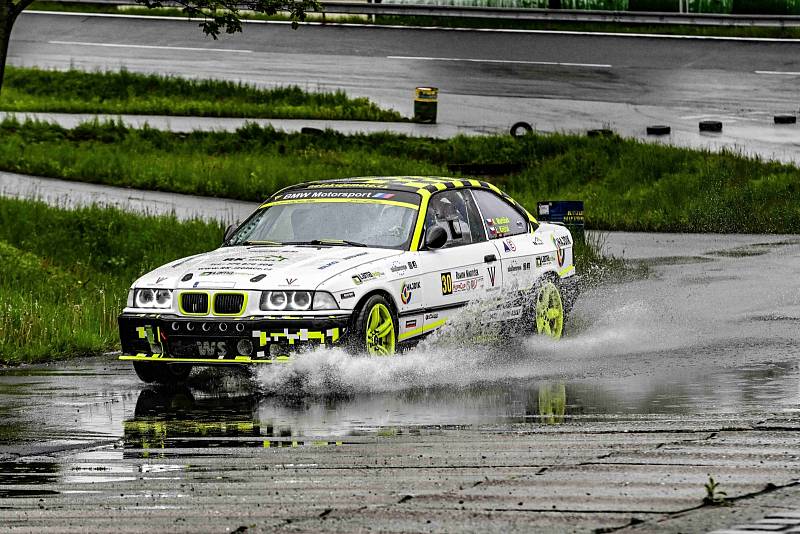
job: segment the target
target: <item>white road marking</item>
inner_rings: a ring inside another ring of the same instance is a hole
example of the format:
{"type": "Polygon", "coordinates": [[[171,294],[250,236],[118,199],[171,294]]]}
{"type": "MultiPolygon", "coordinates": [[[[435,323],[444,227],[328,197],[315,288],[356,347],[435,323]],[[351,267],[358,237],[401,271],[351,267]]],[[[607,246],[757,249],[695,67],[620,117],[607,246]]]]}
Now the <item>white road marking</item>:
{"type": "Polygon", "coordinates": [[[574,67],[597,68],[612,68],[611,64],[596,64],[580,63],[558,62],[536,61],[512,60],[486,59],[464,58],[428,57],[416,56],[387,56],[387,59],[432,61],[451,62],[491,63],[498,64],[512,64],[535,65],[553,66],[574,67]]]}
{"type": "Polygon", "coordinates": [[[800,72],[780,71],[760,71],[758,70],[754,73],[762,75],[769,75],[790,76],[800,76],[800,72]]]}
{"type": "Polygon", "coordinates": [[[235,53],[252,53],[252,50],[230,49],[205,48],[199,47],[158,46],[154,45],[119,44],[107,43],[81,42],[67,41],[48,41],[48,44],[80,46],[91,46],[113,48],[153,49],[164,50],[193,51],[212,52],[235,53]]]}
{"type": "MultiPolygon", "coordinates": [[[[499,29],[487,28],[450,28],[422,26],[389,25],[323,22],[306,21],[299,24],[310,26],[353,27],[380,29],[422,30],[439,31],[472,32],[507,33],[594,36],[621,38],[638,38],[684,40],[746,41],[750,42],[787,43],[800,44],[800,39],[713,36],[673,35],[662,34],[628,33],[556,30],[499,29]]],[[[30,10],[24,10],[23,14],[70,16],[116,18],[126,18],[150,20],[195,21],[203,20],[198,18],[147,15],[65,12],[30,10]]],[[[247,24],[288,25],[291,21],[246,20],[241,21],[247,24]]]]}

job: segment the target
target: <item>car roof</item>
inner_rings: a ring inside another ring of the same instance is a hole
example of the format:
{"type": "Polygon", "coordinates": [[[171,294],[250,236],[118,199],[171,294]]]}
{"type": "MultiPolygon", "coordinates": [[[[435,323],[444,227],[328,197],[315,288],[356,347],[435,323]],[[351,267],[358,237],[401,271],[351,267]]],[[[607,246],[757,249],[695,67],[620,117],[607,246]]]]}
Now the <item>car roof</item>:
{"type": "Polygon", "coordinates": [[[293,190],[306,188],[311,185],[335,184],[339,187],[345,184],[355,187],[378,187],[385,189],[419,193],[427,192],[432,193],[448,189],[471,188],[479,188],[491,190],[499,195],[525,213],[532,222],[536,223],[535,218],[520,204],[493,184],[485,181],[470,179],[460,179],[449,177],[425,176],[389,176],[383,177],[369,176],[367,177],[358,177],[324,180],[296,184],[285,188],[275,194],[282,193],[293,190]]]}
{"type": "Polygon", "coordinates": [[[368,177],[357,177],[341,179],[322,180],[297,184],[284,188],[281,192],[304,188],[310,185],[335,184],[340,187],[344,184],[351,184],[355,187],[361,187],[378,186],[385,189],[391,189],[400,191],[417,192],[422,189],[432,192],[453,188],[472,187],[490,189],[505,196],[499,188],[487,182],[471,179],[460,179],[448,177],[422,176],[400,176],[378,177],[372,176],[368,177]]]}

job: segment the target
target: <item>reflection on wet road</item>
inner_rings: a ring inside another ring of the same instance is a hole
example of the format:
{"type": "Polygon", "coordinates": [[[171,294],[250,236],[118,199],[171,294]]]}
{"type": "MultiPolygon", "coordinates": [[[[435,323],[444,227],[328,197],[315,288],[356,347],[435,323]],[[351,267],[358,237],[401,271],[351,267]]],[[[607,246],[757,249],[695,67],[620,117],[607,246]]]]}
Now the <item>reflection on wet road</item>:
{"type": "Polygon", "coordinates": [[[761,492],[768,483],[780,487],[800,480],[800,369],[797,349],[800,333],[800,285],[796,276],[800,244],[795,238],[754,236],[657,236],[614,233],[608,242],[611,252],[650,265],[647,278],[603,285],[585,293],[576,309],[571,335],[560,343],[528,338],[503,347],[468,342],[478,326],[468,313],[445,334],[400,357],[387,359],[354,358],[334,349],[307,353],[290,366],[263,370],[256,375],[238,371],[195,372],[186,388],[164,389],[140,385],[129,367],[110,356],[0,371],[0,512],[18,530],[116,529],[122,516],[131,532],[142,528],[190,530],[212,525],[219,528],[356,530],[361,528],[465,530],[508,530],[530,525],[583,529],[620,527],[636,517],[644,521],[701,504],[703,483],[712,472],[732,496],[761,492]]]}

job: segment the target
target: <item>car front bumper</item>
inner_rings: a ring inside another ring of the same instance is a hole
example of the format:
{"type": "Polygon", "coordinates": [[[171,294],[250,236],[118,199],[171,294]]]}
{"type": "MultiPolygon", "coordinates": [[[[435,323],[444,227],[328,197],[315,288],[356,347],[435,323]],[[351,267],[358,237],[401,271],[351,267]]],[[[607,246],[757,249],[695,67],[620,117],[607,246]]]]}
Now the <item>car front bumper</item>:
{"type": "Polygon", "coordinates": [[[288,362],[290,353],[311,346],[333,345],[339,342],[345,334],[350,321],[350,315],[308,316],[253,317],[227,319],[216,317],[187,317],[168,314],[152,314],[122,313],[118,319],[122,351],[119,360],[168,363],[187,363],[207,365],[248,364],[267,364],[288,362]]]}

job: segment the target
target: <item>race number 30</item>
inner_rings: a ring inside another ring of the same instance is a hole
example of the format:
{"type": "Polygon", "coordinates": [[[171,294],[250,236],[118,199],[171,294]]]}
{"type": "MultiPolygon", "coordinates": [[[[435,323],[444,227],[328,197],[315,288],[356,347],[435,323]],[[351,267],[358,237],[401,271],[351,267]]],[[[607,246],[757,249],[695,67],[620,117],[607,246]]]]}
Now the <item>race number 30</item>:
{"type": "Polygon", "coordinates": [[[448,272],[446,273],[442,273],[441,275],[442,291],[442,295],[449,295],[453,293],[452,273],[448,272]]]}

